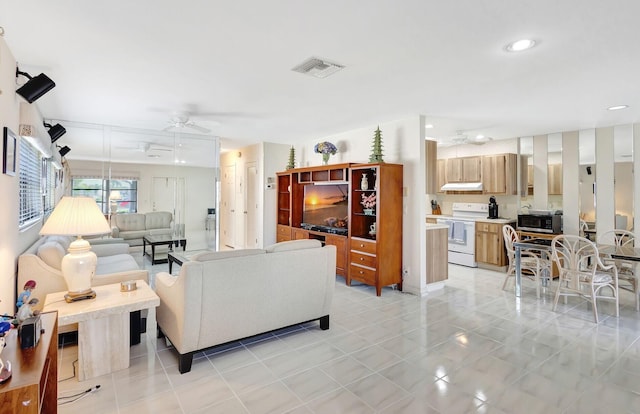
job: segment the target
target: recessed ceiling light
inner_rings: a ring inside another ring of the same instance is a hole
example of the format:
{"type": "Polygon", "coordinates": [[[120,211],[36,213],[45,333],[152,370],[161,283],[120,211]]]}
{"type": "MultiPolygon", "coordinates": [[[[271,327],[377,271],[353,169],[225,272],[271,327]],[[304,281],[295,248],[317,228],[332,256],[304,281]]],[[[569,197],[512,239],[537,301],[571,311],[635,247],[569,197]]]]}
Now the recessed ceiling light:
{"type": "Polygon", "coordinates": [[[613,111],[618,110],[625,109],[629,107],[628,105],[619,105],[615,106],[612,106],[606,109],[610,110],[608,111],[613,111]]]}
{"type": "Polygon", "coordinates": [[[535,41],[531,39],[520,39],[522,40],[515,41],[511,43],[506,46],[506,50],[510,52],[517,52],[526,50],[532,48],[536,45],[535,41]]]}
{"type": "Polygon", "coordinates": [[[433,124],[426,124],[425,127],[425,129],[432,129],[434,127],[433,124]]]}
{"type": "Polygon", "coordinates": [[[476,140],[481,140],[485,138],[485,136],[480,134],[476,136],[476,140]]]}

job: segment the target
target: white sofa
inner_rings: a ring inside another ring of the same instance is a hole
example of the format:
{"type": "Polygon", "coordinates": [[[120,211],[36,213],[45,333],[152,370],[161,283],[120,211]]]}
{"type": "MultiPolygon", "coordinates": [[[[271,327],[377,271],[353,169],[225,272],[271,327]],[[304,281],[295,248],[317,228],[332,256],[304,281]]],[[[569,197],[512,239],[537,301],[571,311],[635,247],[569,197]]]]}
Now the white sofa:
{"type": "Polygon", "coordinates": [[[172,213],[168,212],[158,211],[159,212],[137,213],[131,213],[115,214],[111,216],[112,237],[117,238],[121,238],[131,246],[138,246],[142,245],[142,237],[153,234],[170,233],[173,231],[173,220],[172,213]]]}
{"type": "MultiPolygon", "coordinates": [[[[62,236],[45,236],[40,238],[18,257],[18,268],[17,293],[21,292],[24,285],[28,280],[35,280],[37,285],[31,296],[39,299],[38,305],[33,307],[39,311],[44,304],[46,294],[67,290],[67,286],[61,271],[61,262],[73,238],[62,236]]],[[[129,253],[129,245],[125,243],[104,243],[90,246],[98,257],[96,272],[92,282],[92,286],[97,286],[116,283],[128,280],[144,280],[148,283],[149,276],[147,270],[140,269],[135,259],[129,253]]]]}
{"type": "Polygon", "coordinates": [[[166,335],[179,353],[179,372],[190,372],[193,353],[203,349],[308,321],[319,320],[321,330],[329,329],[329,317],[335,285],[336,246],[322,246],[318,240],[295,240],[276,244],[265,249],[252,249],[203,253],[182,264],[178,277],[164,272],[156,274],[156,292],[160,298],[160,305],[156,311],[159,336],[166,335]]]}

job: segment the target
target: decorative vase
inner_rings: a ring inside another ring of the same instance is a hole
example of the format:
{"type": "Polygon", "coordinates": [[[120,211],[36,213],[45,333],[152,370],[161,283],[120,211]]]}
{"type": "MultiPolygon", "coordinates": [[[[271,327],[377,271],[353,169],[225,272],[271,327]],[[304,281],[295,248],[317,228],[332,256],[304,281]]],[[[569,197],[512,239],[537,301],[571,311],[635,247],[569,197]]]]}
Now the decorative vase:
{"type": "Polygon", "coordinates": [[[364,214],[367,215],[371,216],[374,215],[374,210],[372,209],[365,209],[367,208],[363,209],[364,214]]]}
{"type": "Polygon", "coordinates": [[[329,153],[323,153],[322,155],[323,165],[327,165],[331,154],[329,153]]]}
{"type": "Polygon", "coordinates": [[[365,191],[369,189],[368,180],[366,173],[364,174],[363,175],[361,181],[361,190],[365,191]]]}

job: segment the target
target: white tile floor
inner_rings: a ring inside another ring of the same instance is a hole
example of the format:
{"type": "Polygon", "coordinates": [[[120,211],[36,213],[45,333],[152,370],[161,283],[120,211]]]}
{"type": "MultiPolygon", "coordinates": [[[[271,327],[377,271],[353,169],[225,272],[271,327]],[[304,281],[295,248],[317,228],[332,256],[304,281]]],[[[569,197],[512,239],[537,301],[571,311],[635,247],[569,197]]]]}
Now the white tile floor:
{"type": "MultiPolygon", "coordinates": [[[[425,413],[565,413],[640,412],[640,313],[635,311],[631,294],[622,291],[620,318],[614,318],[611,304],[600,305],[601,324],[594,325],[590,306],[576,298],[552,312],[553,285],[537,300],[532,282],[525,283],[523,299],[516,301],[512,290],[501,291],[504,274],[450,265],[450,278],[443,289],[422,298],[385,288],[382,297],[376,297],[374,289],[364,286],[345,287],[344,279],[338,276],[329,331],[320,331],[317,321],[197,354],[190,373],[179,375],[176,353],[161,340],[156,340],[153,317],[141,344],[131,348],[131,368],[81,383],[74,378],[59,382],[59,396],[67,396],[99,384],[101,389],[73,403],[61,405],[59,413],[425,413]]],[[[77,352],[75,345],[61,348],[59,379],[70,377],[77,352]]],[[[166,269],[166,264],[151,266],[144,264],[154,272],[166,269]]]]}

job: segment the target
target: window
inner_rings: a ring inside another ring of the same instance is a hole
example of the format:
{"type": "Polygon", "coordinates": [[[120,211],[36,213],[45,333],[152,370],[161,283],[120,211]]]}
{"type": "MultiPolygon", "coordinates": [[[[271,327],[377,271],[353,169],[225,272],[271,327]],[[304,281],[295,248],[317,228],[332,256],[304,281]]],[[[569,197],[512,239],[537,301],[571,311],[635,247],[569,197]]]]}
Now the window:
{"type": "Polygon", "coordinates": [[[41,185],[41,166],[42,166],[40,153],[29,143],[24,139],[20,139],[19,150],[19,228],[22,229],[27,227],[43,217],[43,189],[41,185]]]}
{"type": "Polygon", "coordinates": [[[55,206],[55,202],[56,170],[51,159],[42,159],[42,183],[43,205],[44,213],[47,217],[52,212],[55,206]]]}
{"type": "Polygon", "coordinates": [[[94,198],[104,214],[137,212],[137,180],[121,179],[104,180],[99,178],[72,178],[72,196],[86,196],[94,198]]]}

